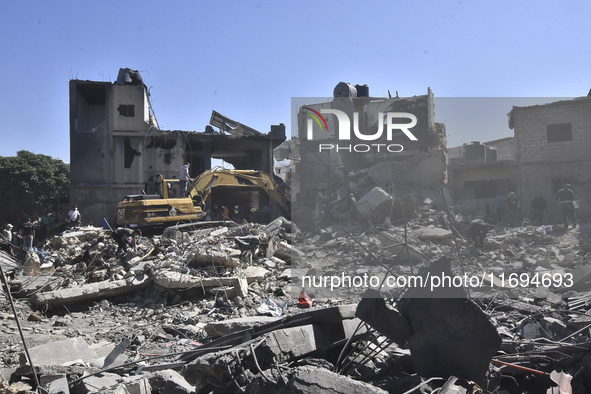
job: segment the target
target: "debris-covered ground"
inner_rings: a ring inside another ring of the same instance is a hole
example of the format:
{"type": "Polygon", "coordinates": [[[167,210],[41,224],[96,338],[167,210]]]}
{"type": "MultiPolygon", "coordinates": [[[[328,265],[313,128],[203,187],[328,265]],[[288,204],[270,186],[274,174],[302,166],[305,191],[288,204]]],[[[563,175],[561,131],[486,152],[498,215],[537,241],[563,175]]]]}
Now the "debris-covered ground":
{"type": "Polygon", "coordinates": [[[169,229],[161,235],[142,236],[137,248],[119,254],[109,231],[92,227],[77,228],[50,238],[46,246],[34,252],[0,252],[0,261],[14,300],[17,322],[6,291],[0,302],[1,392],[25,392],[39,387],[49,392],[198,393],[270,392],[275,393],[487,393],[591,392],[591,267],[587,265],[591,251],[591,224],[582,223],[575,229],[496,225],[481,248],[466,239],[465,227],[428,203],[419,205],[409,222],[377,225],[344,222],[313,233],[300,232],[282,217],[268,225],[219,222],[196,228],[169,229]],[[368,272],[382,275],[436,277],[451,275],[480,278],[481,282],[461,286],[360,288],[347,292],[300,289],[296,275],[338,275],[344,271],[361,275],[368,272]],[[33,374],[23,347],[19,325],[35,369],[33,374]]]}

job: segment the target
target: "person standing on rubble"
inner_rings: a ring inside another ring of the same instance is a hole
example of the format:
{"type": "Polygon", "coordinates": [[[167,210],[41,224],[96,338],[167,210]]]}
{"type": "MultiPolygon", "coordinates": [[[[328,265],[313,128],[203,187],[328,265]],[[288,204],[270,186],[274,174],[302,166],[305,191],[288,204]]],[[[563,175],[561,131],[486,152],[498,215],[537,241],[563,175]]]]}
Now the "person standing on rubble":
{"type": "Polygon", "coordinates": [[[241,219],[240,212],[240,210],[239,205],[235,205],[233,210],[232,219],[234,221],[237,223],[239,223],[241,219]]]}
{"type": "Polygon", "coordinates": [[[532,221],[534,225],[542,225],[544,220],[544,215],[547,210],[547,202],[543,197],[541,193],[531,201],[531,213],[532,221]]]}
{"type": "Polygon", "coordinates": [[[35,228],[30,218],[27,218],[21,226],[19,230],[19,234],[22,238],[23,245],[22,246],[24,250],[32,250],[33,246],[33,243],[35,235],[35,228]]]}
{"type": "Polygon", "coordinates": [[[116,253],[125,252],[129,247],[133,247],[134,251],[137,251],[137,244],[140,242],[135,238],[141,236],[140,230],[121,227],[116,230],[112,232],[112,238],[114,239],[118,246],[116,253]]]}
{"type": "Polygon", "coordinates": [[[77,206],[75,204],[72,209],[69,211],[68,215],[69,225],[73,227],[76,226],[80,226],[81,224],[81,214],[78,210],[77,206]]]}
{"type": "Polygon", "coordinates": [[[6,225],[2,231],[2,236],[7,242],[12,244],[12,231],[13,225],[11,224],[6,224],[6,225]]]}
{"type": "Polygon", "coordinates": [[[559,202],[564,223],[565,230],[569,228],[569,218],[572,223],[574,229],[576,226],[575,205],[575,197],[574,193],[570,184],[565,184],[562,189],[559,190],[556,195],[556,198],[559,202]]]}
{"type": "Polygon", "coordinates": [[[469,233],[469,237],[472,242],[478,247],[482,247],[484,243],[484,240],[488,232],[493,229],[493,226],[481,219],[477,219],[470,222],[469,233]]]}
{"type": "Polygon", "coordinates": [[[185,164],[179,169],[180,192],[180,193],[182,197],[184,197],[186,193],[188,182],[192,181],[191,180],[189,173],[190,162],[185,164]]]}
{"type": "Polygon", "coordinates": [[[520,206],[520,202],[517,196],[514,192],[510,192],[507,198],[505,198],[504,203],[509,217],[509,221],[510,225],[514,225],[517,221],[518,217],[518,213],[520,206]]]}

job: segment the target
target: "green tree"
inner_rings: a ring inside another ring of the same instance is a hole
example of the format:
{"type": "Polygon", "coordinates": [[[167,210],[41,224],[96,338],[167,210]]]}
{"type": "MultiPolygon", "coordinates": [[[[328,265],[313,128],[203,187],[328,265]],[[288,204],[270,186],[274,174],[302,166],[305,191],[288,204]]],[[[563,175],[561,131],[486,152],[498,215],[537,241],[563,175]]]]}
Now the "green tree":
{"type": "Polygon", "coordinates": [[[32,216],[39,217],[52,212],[56,214],[61,204],[67,206],[69,199],[70,169],[69,164],[60,159],[55,159],[45,155],[32,153],[27,151],[19,151],[15,157],[0,157],[0,203],[2,208],[0,212],[0,219],[2,223],[11,222],[16,225],[26,216],[32,216]]]}

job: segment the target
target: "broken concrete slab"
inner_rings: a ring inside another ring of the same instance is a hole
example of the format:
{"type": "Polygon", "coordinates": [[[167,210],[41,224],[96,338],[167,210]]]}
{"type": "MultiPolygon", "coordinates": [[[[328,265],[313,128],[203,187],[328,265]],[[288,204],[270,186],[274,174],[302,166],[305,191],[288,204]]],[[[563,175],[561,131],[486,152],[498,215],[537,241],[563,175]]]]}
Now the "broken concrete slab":
{"type": "Polygon", "coordinates": [[[241,279],[235,276],[229,277],[209,277],[209,278],[167,270],[160,270],[154,274],[154,283],[168,289],[183,289],[207,287],[230,286],[238,287],[237,295],[245,293],[243,278],[241,279]]]}
{"type": "Polygon", "coordinates": [[[191,253],[186,259],[186,263],[197,265],[220,265],[230,267],[238,267],[242,264],[239,258],[241,252],[235,249],[219,250],[210,248],[206,249],[199,248],[191,253]]]}
{"type": "MultiPolygon", "coordinates": [[[[87,362],[97,357],[96,353],[92,350],[84,339],[80,337],[76,337],[50,343],[33,347],[29,349],[29,353],[32,359],[33,365],[37,366],[50,365],[55,365],[59,366],[71,361],[80,360],[83,362],[87,362]]],[[[20,364],[24,366],[27,362],[26,356],[23,352],[20,356],[20,364]]]]}
{"type": "Polygon", "coordinates": [[[61,278],[47,275],[41,275],[32,277],[26,276],[18,276],[10,282],[12,295],[16,298],[20,298],[27,297],[34,293],[46,291],[51,291],[56,289],[61,285],[63,281],[61,278]]]}
{"type": "Polygon", "coordinates": [[[38,255],[35,253],[27,250],[26,259],[22,271],[22,275],[27,276],[37,276],[39,273],[41,262],[38,255]]]}
{"type": "Polygon", "coordinates": [[[385,209],[391,206],[393,199],[386,191],[379,187],[375,187],[360,199],[355,206],[355,210],[358,217],[363,219],[367,219],[375,215],[380,215],[385,209]]]}
{"type": "Polygon", "coordinates": [[[440,228],[433,226],[423,227],[413,230],[415,234],[419,239],[424,240],[431,240],[450,239],[453,235],[452,231],[440,228]]]}
{"type": "Polygon", "coordinates": [[[236,365],[237,354],[251,353],[250,344],[257,344],[256,355],[261,368],[266,369],[274,363],[297,359],[318,350],[323,350],[346,338],[345,333],[352,331],[343,324],[343,318],[353,319],[356,305],[344,305],[344,306],[312,311],[284,318],[272,323],[229,335],[210,342],[207,346],[221,346],[233,344],[233,348],[199,356],[182,368],[181,373],[190,384],[195,385],[197,390],[208,385],[219,387],[224,386],[232,379],[227,365],[236,365]],[[292,320],[294,324],[314,323],[285,328],[292,320]],[[254,338],[248,342],[244,342],[244,338],[254,338]]]}
{"type": "Polygon", "coordinates": [[[40,377],[40,385],[47,388],[48,394],[68,394],[70,393],[67,375],[61,374],[63,375],[45,375],[40,377]]]}
{"type": "Polygon", "coordinates": [[[249,284],[250,283],[257,281],[257,282],[261,282],[267,277],[271,274],[271,271],[259,266],[248,266],[245,270],[245,275],[249,284]]]}
{"type": "Polygon", "coordinates": [[[147,375],[147,377],[154,393],[155,392],[170,394],[189,394],[195,392],[195,387],[190,385],[183,377],[181,374],[173,370],[166,370],[153,372],[147,375]]]}
{"type": "Polygon", "coordinates": [[[82,380],[75,385],[73,389],[75,393],[83,394],[100,392],[105,389],[118,386],[122,380],[122,377],[118,375],[113,373],[106,372],[99,375],[95,375],[87,377],[82,380]]]}
{"type": "Polygon", "coordinates": [[[342,393],[355,394],[385,394],[388,392],[373,385],[355,380],[347,376],[341,375],[323,368],[318,368],[310,366],[303,366],[291,369],[285,373],[285,381],[283,382],[281,377],[272,371],[265,371],[266,374],[273,374],[273,381],[259,377],[255,378],[246,388],[246,393],[261,393],[270,392],[286,394],[300,394],[309,393],[338,394],[342,393]]]}
{"type": "Polygon", "coordinates": [[[236,332],[251,328],[270,323],[280,320],[281,318],[265,316],[249,316],[249,317],[230,319],[207,323],[205,329],[208,337],[215,338],[230,334],[236,332]]]}
{"type": "Polygon", "coordinates": [[[152,280],[146,275],[140,275],[129,278],[113,281],[107,281],[85,284],[81,286],[73,288],[60,289],[36,294],[31,297],[31,302],[39,307],[49,307],[84,302],[94,300],[98,298],[116,296],[131,293],[147,286],[152,280]]]}

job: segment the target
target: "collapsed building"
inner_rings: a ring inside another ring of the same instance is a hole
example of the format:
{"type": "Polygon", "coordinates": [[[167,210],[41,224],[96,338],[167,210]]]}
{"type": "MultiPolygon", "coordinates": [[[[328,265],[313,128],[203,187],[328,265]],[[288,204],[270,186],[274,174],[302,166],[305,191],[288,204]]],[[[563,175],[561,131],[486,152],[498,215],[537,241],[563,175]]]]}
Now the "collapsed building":
{"type": "Polygon", "coordinates": [[[167,178],[178,178],[178,170],[184,163],[190,163],[190,174],[193,178],[212,167],[212,159],[221,159],[240,169],[258,170],[273,174],[273,149],[285,140],[285,124],[272,125],[268,133],[262,133],[214,111],[209,124],[203,132],[160,129],[157,119],[150,101],[150,93],[138,71],[122,67],[115,82],[106,82],[70,80],[70,128],[71,200],[83,213],[85,222],[99,224],[103,218],[114,219],[118,202],[127,194],[139,194],[148,179],[157,172],[167,178]]]}
{"type": "MultiPolygon", "coordinates": [[[[514,129],[514,137],[481,143],[476,141],[458,148],[451,148],[449,175],[450,180],[449,184],[456,206],[468,208],[468,212],[489,214],[493,208],[495,195],[516,192],[521,201],[522,215],[528,216],[531,200],[540,194],[548,201],[548,214],[557,222],[561,216],[558,204],[552,203],[557,192],[564,184],[571,184],[577,199],[584,201],[591,197],[591,177],[588,170],[591,165],[591,158],[588,153],[591,148],[591,110],[591,97],[581,97],[575,99],[557,101],[542,105],[524,106],[513,106],[509,113],[509,128],[514,129]]],[[[591,206],[583,203],[577,211],[581,216],[588,217],[591,212],[591,206]]]]}
{"type": "MultiPolygon", "coordinates": [[[[51,238],[46,249],[26,254],[24,267],[8,254],[0,251],[0,265],[10,276],[5,293],[18,299],[12,316],[5,301],[2,305],[2,348],[0,390],[19,391],[42,386],[53,392],[126,392],[231,393],[235,392],[330,393],[485,393],[559,392],[588,393],[591,380],[591,291],[591,269],[586,265],[591,254],[591,226],[586,224],[571,232],[540,233],[535,227],[508,228],[499,224],[481,247],[470,242],[459,218],[435,205],[431,199],[387,201],[388,211],[371,208],[364,220],[355,220],[376,197],[354,203],[357,213],[324,221],[321,230],[303,233],[283,218],[267,224],[206,223],[210,228],[170,228],[160,236],[143,236],[137,248],[118,253],[108,231],[100,228],[78,228],[51,238]],[[356,286],[353,292],[324,292],[312,286],[302,290],[299,269],[307,275],[331,276],[331,285],[343,275],[360,278],[368,276],[423,280],[448,276],[470,278],[461,285],[424,287],[387,282],[356,286]],[[392,216],[391,208],[407,203],[407,208],[395,225],[383,218],[392,216]],[[20,346],[16,324],[20,317],[25,330],[20,346]],[[484,283],[474,287],[472,278],[484,283]],[[22,347],[28,341],[30,354],[22,347]]],[[[356,193],[383,187],[431,190],[445,179],[445,165],[432,166],[419,177],[421,160],[444,163],[445,149],[438,143],[426,148],[402,135],[385,143],[402,145],[413,165],[404,168],[404,161],[378,154],[370,161],[353,148],[320,152],[305,151],[299,164],[311,166],[314,183],[305,180],[309,173],[296,171],[300,181],[299,198],[305,205],[309,194],[335,193],[344,187],[356,193]],[[372,174],[378,164],[389,166],[384,182],[372,174]]],[[[435,128],[415,131],[419,141],[425,132],[441,141],[445,134],[435,128]]],[[[423,120],[408,101],[406,110],[388,107],[423,120]]],[[[346,146],[335,137],[322,143],[346,146]]],[[[476,147],[490,158],[493,149],[476,147]]],[[[347,144],[371,145],[359,140],[347,144]]]]}
{"type": "Polygon", "coordinates": [[[426,95],[402,98],[398,96],[385,98],[370,97],[368,85],[352,85],[342,82],[334,88],[333,98],[320,103],[302,98],[297,116],[298,132],[298,144],[296,165],[291,175],[293,196],[298,206],[322,212],[317,199],[340,200],[352,193],[357,199],[378,186],[392,195],[394,185],[399,193],[423,191],[428,194],[439,188],[447,180],[447,151],[445,125],[435,122],[434,94],[429,87],[426,95]]]}

